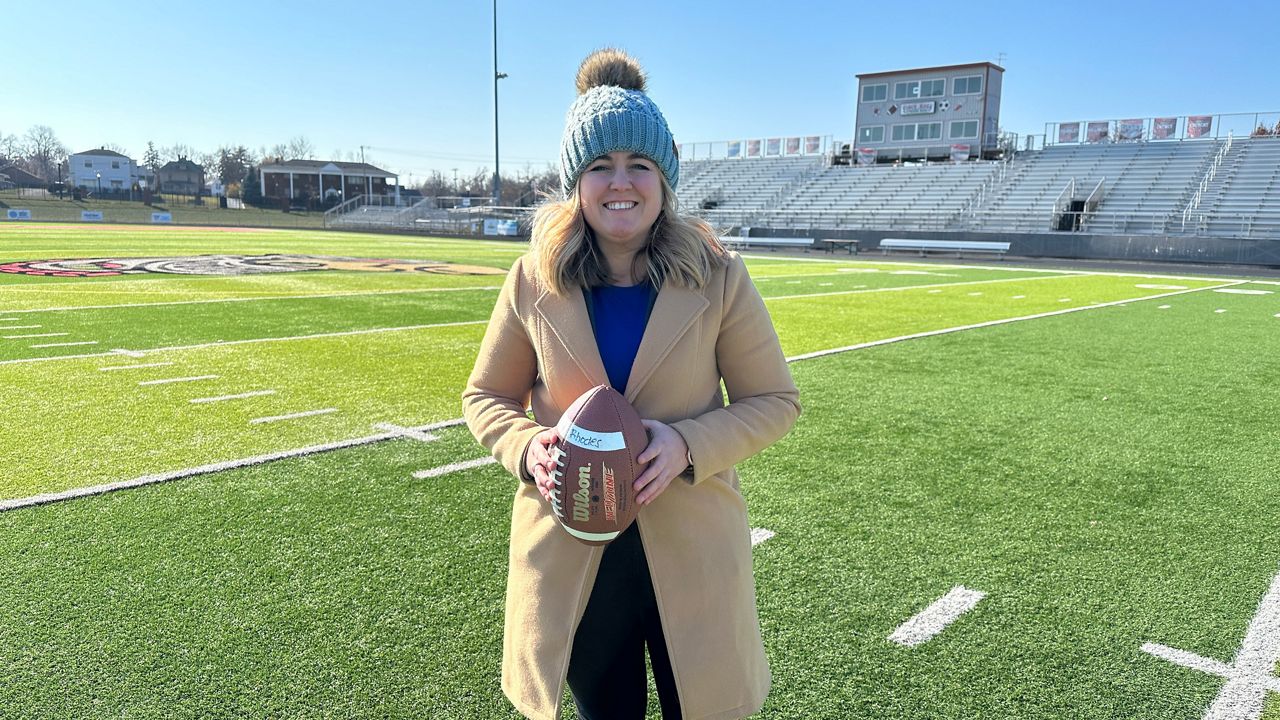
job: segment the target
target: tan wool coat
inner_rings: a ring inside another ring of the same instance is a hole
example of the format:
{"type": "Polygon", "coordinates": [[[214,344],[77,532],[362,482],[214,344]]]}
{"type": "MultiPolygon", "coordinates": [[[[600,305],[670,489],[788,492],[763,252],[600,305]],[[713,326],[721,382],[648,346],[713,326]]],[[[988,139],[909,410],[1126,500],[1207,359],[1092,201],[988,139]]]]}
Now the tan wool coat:
{"type": "MultiPolygon", "coordinates": [[[[727,266],[717,269],[701,291],[667,285],[659,291],[624,393],[642,416],[670,424],[686,441],[694,463],[694,475],[677,477],[636,519],[648,562],[683,715],[688,720],[736,719],[759,711],[771,684],[757,616],[747,513],[734,466],[787,434],[799,414],[798,395],[765,306],[739,257],[733,253],[727,266]]],[[[522,477],[522,453],[534,435],[555,423],[573,400],[591,387],[608,382],[580,289],[562,297],[546,290],[538,280],[530,258],[517,260],[502,288],[462,401],[469,429],[513,476],[522,477]]],[[[603,548],[581,544],[565,533],[533,483],[520,482],[515,495],[511,527],[501,687],[518,711],[535,720],[558,719],[574,634],[593,587],[603,548]]]]}

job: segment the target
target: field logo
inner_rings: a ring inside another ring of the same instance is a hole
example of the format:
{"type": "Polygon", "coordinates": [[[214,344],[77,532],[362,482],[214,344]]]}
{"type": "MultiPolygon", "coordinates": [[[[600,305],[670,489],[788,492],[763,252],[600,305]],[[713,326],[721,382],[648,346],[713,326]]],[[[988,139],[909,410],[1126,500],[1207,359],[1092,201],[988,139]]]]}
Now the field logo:
{"type": "Polygon", "coordinates": [[[454,275],[504,275],[504,271],[496,268],[456,264],[438,261],[397,259],[275,254],[263,255],[208,255],[177,257],[65,259],[0,263],[0,273],[31,276],[86,277],[149,273],[160,274],[234,276],[315,271],[338,271],[424,273],[454,275]]]}

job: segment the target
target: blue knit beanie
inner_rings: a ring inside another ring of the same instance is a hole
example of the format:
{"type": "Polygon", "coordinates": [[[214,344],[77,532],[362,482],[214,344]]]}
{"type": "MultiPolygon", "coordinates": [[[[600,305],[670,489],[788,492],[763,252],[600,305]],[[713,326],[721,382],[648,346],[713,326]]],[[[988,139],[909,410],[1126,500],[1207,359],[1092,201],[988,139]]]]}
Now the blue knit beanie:
{"type": "Polygon", "coordinates": [[[577,76],[578,97],[568,112],[561,144],[561,178],[566,194],[573,191],[581,174],[592,161],[613,151],[630,151],[647,157],[657,165],[673,190],[678,186],[679,161],[670,129],[657,106],[645,93],[645,75],[638,62],[624,52],[613,49],[603,49],[591,54],[581,63],[577,76]]]}

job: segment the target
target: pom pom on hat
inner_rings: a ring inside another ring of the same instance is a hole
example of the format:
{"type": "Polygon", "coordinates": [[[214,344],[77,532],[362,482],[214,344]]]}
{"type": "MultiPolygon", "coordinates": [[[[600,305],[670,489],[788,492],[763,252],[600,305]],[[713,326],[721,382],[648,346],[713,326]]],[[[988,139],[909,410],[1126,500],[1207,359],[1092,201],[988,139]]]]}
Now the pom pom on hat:
{"type": "Polygon", "coordinates": [[[647,85],[646,76],[639,62],[621,50],[606,48],[592,53],[581,64],[576,75],[576,87],[579,95],[568,112],[561,144],[561,179],[565,193],[573,192],[582,172],[595,159],[616,151],[627,151],[643,155],[655,163],[673,190],[678,185],[679,163],[672,134],[660,110],[644,91],[647,85]]]}

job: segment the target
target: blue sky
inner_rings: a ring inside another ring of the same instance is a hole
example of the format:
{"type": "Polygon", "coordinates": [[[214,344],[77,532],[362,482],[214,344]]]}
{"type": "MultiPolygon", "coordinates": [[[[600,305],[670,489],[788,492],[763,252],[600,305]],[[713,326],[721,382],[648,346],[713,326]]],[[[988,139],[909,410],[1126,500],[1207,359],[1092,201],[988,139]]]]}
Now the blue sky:
{"type": "MultiPolygon", "coordinates": [[[[820,133],[847,140],[852,134],[856,73],[1004,59],[1003,128],[1021,133],[1043,133],[1046,121],[1280,111],[1280,57],[1274,51],[1280,5],[1195,2],[1125,3],[787,2],[536,2],[499,0],[499,65],[511,77],[501,82],[501,142],[503,171],[555,162],[564,113],[574,96],[573,75],[581,58],[597,46],[620,45],[641,59],[650,75],[650,91],[681,142],[820,133]]],[[[6,30],[7,72],[0,76],[0,133],[22,135],[32,124],[50,125],[71,152],[115,142],[139,159],[149,139],[161,147],[180,143],[208,152],[223,144],[243,144],[255,150],[305,135],[323,159],[369,147],[366,156],[407,179],[436,169],[464,173],[493,163],[492,8],[488,0],[394,2],[366,5],[284,1],[181,3],[4,0],[0,10],[6,30]]]]}

